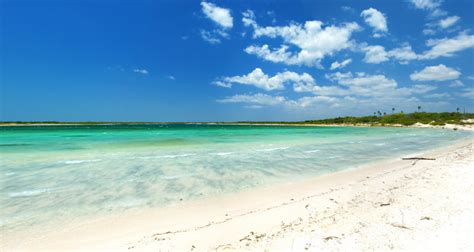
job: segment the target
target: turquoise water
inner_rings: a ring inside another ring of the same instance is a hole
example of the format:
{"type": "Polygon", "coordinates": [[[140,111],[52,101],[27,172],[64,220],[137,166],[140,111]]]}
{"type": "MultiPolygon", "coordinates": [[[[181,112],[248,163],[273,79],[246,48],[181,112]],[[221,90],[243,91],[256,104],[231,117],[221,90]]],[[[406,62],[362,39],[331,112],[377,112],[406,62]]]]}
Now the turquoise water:
{"type": "Polygon", "coordinates": [[[139,209],[158,207],[182,201],[232,192],[263,185],[306,178],[355,166],[441,146],[470,136],[468,132],[447,130],[394,128],[308,127],[186,125],[159,125],[107,126],[96,126],[0,127],[1,166],[0,171],[0,226],[5,233],[27,230],[41,224],[68,222],[99,215],[116,214],[139,209]]]}

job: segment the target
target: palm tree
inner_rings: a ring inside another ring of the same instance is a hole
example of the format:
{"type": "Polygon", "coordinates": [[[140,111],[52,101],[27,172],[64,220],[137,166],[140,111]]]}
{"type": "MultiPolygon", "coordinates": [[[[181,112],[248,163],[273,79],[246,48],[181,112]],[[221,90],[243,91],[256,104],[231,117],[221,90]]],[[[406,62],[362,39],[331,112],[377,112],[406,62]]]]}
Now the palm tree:
{"type": "Polygon", "coordinates": [[[392,114],[394,114],[395,108],[392,108],[392,114]]]}
{"type": "Polygon", "coordinates": [[[379,111],[377,111],[378,115],[381,116],[383,114],[379,111]]]}
{"type": "Polygon", "coordinates": [[[419,106],[417,108],[419,113],[420,109],[421,111],[421,106],[419,106]]]}
{"type": "Polygon", "coordinates": [[[372,113],[375,115],[373,116],[376,116],[376,112],[372,113]]]}
{"type": "Polygon", "coordinates": [[[459,113],[460,108],[458,106],[456,109],[457,113],[459,113]]]}
{"type": "Polygon", "coordinates": [[[386,116],[386,112],[383,112],[383,115],[386,116]]]}

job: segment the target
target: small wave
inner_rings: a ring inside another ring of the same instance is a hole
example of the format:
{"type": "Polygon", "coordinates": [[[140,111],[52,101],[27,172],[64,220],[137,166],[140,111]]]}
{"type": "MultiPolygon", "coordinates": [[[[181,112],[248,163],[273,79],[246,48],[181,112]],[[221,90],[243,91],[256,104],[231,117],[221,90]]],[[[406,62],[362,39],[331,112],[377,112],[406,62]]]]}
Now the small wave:
{"type": "Polygon", "coordinates": [[[222,152],[220,153],[211,153],[209,154],[214,155],[223,156],[232,154],[235,152],[222,152]]]}
{"type": "Polygon", "coordinates": [[[373,144],[377,146],[383,146],[387,144],[385,143],[376,143],[378,144],[373,144]]]}
{"type": "Polygon", "coordinates": [[[197,154],[192,154],[193,153],[189,154],[185,154],[167,155],[153,156],[149,156],[131,157],[125,159],[146,159],[144,160],[150,159],[154,159],[171,158],[178,158],[183,157],[194,156],[197,154]]]}
{"type": "Polygon", "coordinates": [[[7,176],[11,176],[17,174],[14,172],[7,172],[3,175],[7,176]]]}
{"type": "Polygon", "coordinates": [[[43,193],[52,191],[54,189],[50,188],[44,188],[46,189],[28,190],[19,192],[15,192],[9,193],[9,196],[13,198],[16,197],[26,197],[35,196],[43,193]]]}
{"type": "Polygon", "coordinates": [[[304,153],[315,153],[321,151],[317,149],[316,150],[312,150],[304,151],[304,153]]]}
{"type": "Polygon", "coordinates": [[[269,152],[279,150],[285,150],[289,148],[290,147],[280,147],[276,148],[263,149],[259,149],[256,151],[263,152],[269,152]]]}
{"type": "Polygon", "coordinates": [[[94,162],[98,162],[102,160],[100,159],[93,159],[89,160],[69,160],[62,162],[65,164],[78,164],[83,163],[94,162]]]}

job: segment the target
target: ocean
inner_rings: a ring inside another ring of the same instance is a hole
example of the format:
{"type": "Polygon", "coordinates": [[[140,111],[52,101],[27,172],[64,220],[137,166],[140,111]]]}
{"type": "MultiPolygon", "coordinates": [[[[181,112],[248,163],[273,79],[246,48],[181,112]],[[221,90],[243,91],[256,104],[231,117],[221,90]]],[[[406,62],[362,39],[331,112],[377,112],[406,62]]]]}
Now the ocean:
{"type": "Polygon", "coordinates": [[[469,132],[437,129],[339,127],[310,127],[182,124],[165,124],[159,125],[30,126],[12,127],[0,127],[0,227],[4,233],[20,233],[35,229],[41,229],[97,217],[114,215],[171,205],[179,202],[213,196],[223,195],[262,186],[301,180],[374,162],[424,151],[453,143],[473,134],[469,132]]]}

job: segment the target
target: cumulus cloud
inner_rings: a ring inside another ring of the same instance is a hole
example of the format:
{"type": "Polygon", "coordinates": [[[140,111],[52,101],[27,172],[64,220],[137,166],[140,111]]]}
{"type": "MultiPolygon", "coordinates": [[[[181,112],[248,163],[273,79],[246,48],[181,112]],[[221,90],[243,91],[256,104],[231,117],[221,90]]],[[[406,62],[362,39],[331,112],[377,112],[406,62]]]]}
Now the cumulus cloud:
{"type": "Polygon", "coordinates": [[[387,94],[389,91],[393,91],[397,86],[397,82],[383,75],[368,75],[364,73],[358,73],[355,77],[351,72],[343,73],[338,72],[333,74],[327,74],[326,77],[331,80],[336,82],[341,85],[348,87],[353,95],[366,96],[379,96],[387,94]]]}
{"type": "Polygon", "coordinates": [[[149,74],[148,70],[144,69],[140,69],[136,68],[138,69],[133,69],[133,72],[145,75],[149,74]]]}
{"type": "Polygon", "coordinates": [[[406,63],[409,61],[418,59],[419,57],[412,49],[412,48],[408,43],[404,43],[401,47],[393,49],[388,52],[388,56],[397,60],[402,63],[406,63]]]}
{"type": "Polygon", "coordinates": [[[456,23],[460,20],[460,17],[458,16],[451,16],[449,17],[448,17],[439,21],[439,26],[444,29],[448,28],[455,24],[456,23]]]}
{"type": "Polygon", "coordinates": [[[387,23],[385,15],[376,9],[372,8],[370,8],[361,12],[361,16],[363,17],[365,22],[370,26],[373,27],[374,31],[375,32],[374,37],[379,37],[383,35],[381,34],[388,32],[387,23]]]}
{"type": "Polygon", "coordinates": [[[315,85],[315,81],[312,76],[306,73],[300,74],[294,72],[288,71],[280,72],[273,76],[266,75],[260,68],[255,68],[253,71],[246,75],[239,76],[225,77],[220,79],[213,82],[216,85],[224,87],[230,87],[234,84],[252,85],[258,88],[260,88],[268,91],[273,90],[281,90],[285,89],[285,84],[292,84],[295,91],[300,92],[311,88],[315,85]]]}
{"type": "Polygon", "coordinates": [[[456,52],[464,50],[469,48],[474,47],[474,35],[468,35],[464,32],[461,32],[459,35],[453,38],[433,39],[428,40],[426,44],[432,49],[424,52],[422,56],[423,59],[434,59],[442,56],[446,57],[453,56],[456,52]]]}
{"type": "Polygon", "coordinates": [[[216,24],[225,29],[229,29],[233,27],[233,18],[231,15],[230,10],[225,8],[219,7],[212,3],[204,2],[204,1],[200,3],[202,7],[202,11],[206,16],[206,17],[215,22],[216,24]]]}
{"type": "Polygon", "coordinates": [[[374,45],[376,46],[366,46],[361,49],[365,52],[365,56],[363,60],[363,61],[367,63],[371,63],[376,64],[387,61],[389,60],[387,52],[386,52],[384,47],[379,45],[374,45]]]}
{"type": "Polygon", "coordinates": [[[410,1],[415,8],[425,10],[430,12],[430,17],[433,17],[431,18],[442,16],[447,14],[447,12],[439,8],[441,6],[442,0],[410,0],[410,1]]]}
{"type": "Polygon", "coordinates": [[[229,35],[228,30],[233,27],[233,19],[230,13],[230,10],[225,8],[219,7],[214,4],[203,1],[201,2],[202,10],[206,17],[213,21],[218,27],[215,29],[207,30],[201,29],[200,32],[201,38],[205,41],[211,44],[217,44],[221,43],[221,38],[229,39],[229,35]]]}
{"type": "Polygon", "coordinates": [[[461,74],[460,72],[452,68],[446,67],[445,65],[441,64],[440,65],[434,66],[429,66],[418,72],[415,72],[410,75],[410,79],[414,81],[440,81],[453,80],[458,79],[461,74]]]}
{"type": "Polygon", "coordinates": [[[449,87],[455,88],[458,87],[463,87],[465,86],[463,82],[459,80],[455,80],[449,84],[449,87]]]}
{"type": "Polygon", "coordinates": [[[253,38],[255,39],[263,37],[267,37],[272,39],[279,38],[283,39],[283,44],[276,48],[271,48],[267,44],[261,45],[252,45],[246,48],[245,52],[255,55],[268,61],[282,63],[290,65],[320,66],[320,62],[325,56],[333,54],[341,50],[349,48],[354,45],[351,39],[352,33],[360,30],[360,26],[356,23],[345,23],[339,26],[332,25],[326,26],[320,21],[307,21],[303,24],[296,23],[292,23],[286,26],[271,26],[263,27],[257,24],[254,13],[251,11],[244,12],[242,21],[245,26],[253,28],[253,38]],[[289,51],[290,45],[298,48],[298,51],[289,51]]]}
{"type": "Polygon", "coordinates": [[[408,43],[403,43],[401,47],[386,51],[384,47],[379,45],[369,45],[363,44],[359,47],[365,54],[363,61],[367,63],[377,64],[383,62],[393,59],[397,60],[401,63],[407,63],[412,60],[426,60],[435,59],[441,57],[449,57],[453,56],[458,52],[469,48],[474,47],[474,35],[469,35],[464,32],[460,32],[456,37],[439,39],[429,39],[426,44],[426,45],[431,48],[422,53],[417,54],[408,43]]]}
{"type": "Polygon", "coordinates": [[[416,8],[426,10],[431,10],[439,7],[440,6],[442,1],[438,0],[410,0],[410,1],[416,8]]]}
{"type": "Polygon", "coordinates": [[[334,70],[336,69],[343,68],[352,62],[352,59],[347,59],[339,63],[338,61],[333,62],[330,67],[330,70],[334,70]]]}

